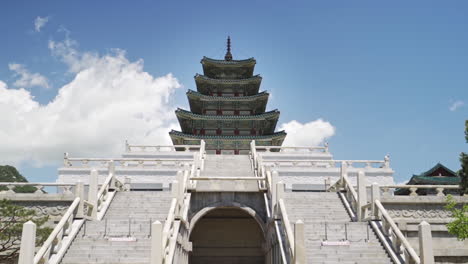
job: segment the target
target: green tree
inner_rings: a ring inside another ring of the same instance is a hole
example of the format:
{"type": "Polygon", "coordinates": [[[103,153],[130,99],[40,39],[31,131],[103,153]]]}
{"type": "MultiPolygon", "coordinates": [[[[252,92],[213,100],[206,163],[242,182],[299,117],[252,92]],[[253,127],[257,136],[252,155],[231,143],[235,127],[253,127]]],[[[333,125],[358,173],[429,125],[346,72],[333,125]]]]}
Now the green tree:
{"type": "MultiPolygon", "coordinates": [[[[19,173],[15,167],[7,165],[3,166],[0,166],[0,182],[28,182],[26,178],[19,173]]],[[[32,193],[36,191],[37,190],[35,187],[31,186],[18,186],[16,187],[15,187],[14,191],[18,193],[32,193]]],[[[0,191],[3,191],[8,189],[4,186],[0,186],[0,191]]]]}
{"type": "Polygon", "coordinates": [[[468,204],[463,204],[460,209],[452,196],[453,195],[448,195],[447,200],[447,205],[444,207],[452,213],[452,216],[455,220],[451,222],[446,225],[449,233],[456,236],[460,240],[464,240],[468,238],[468,204]]]}
{"type": "Polygon", "coordinates": [[[37,216],[35,211],[14,204],[8,200],[0,200],[0,263],[4,263],[15,259],[18,257],[23,224],[28,221],[32,221],[37,225],[36,238],[36,245],[40,245],[43,244],[53,229],[43,226],[48,219],[48,216],[41,217],[37,216]]]}
{"type": "MultiPolygon", "coordinates": [[[[463,152],[460,155],[461,169],[459,172],[460,179],[461,179],[460,183],[461,193],[464,194],[468,194],[468,154],[463,152]]],[[[466,120],[465,123],[465,137],[467,144],[468,142],[468,120],[466,120]]]]}

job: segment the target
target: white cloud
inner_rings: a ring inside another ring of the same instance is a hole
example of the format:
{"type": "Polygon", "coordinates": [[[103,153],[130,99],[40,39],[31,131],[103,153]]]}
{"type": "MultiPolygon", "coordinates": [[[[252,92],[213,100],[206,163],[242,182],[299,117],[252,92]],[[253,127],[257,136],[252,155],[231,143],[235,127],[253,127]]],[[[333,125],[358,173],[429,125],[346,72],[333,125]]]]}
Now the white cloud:
{"type": "Polygon", "coordinates": [[[49,20],[49,17],[41,17],[39,16],[35,19],[34,23],[35,29],[36,32],[40,32],[41,30],[46,24],[49,20]]]}
{"type": "Polygon", "coordinates": [[[71,156],[118,156],[124,149],[124,140],[128,138],[132,142],[158,144],[170,144],[168,133],[177,124],[173,110],[169,103],[170,94],[181,85],[171,74],[156,78],[143,70],[142,60],[130,62],[122,51],[104,55],[81,53],[67,44],[71,39],[64,42],[54,43],[51,48],[53,53],[66,62],[76,74],[71,82],[60,88],[55,98],[47,105],[40,105],[26,89],[10,89],[4,82],[0,82],[0,122],[2,126],[0,133],[0,163],[8,163],[17,164],[24,161],[34,161],[36,165],[53,164],[60,160],[64,152],[70,152],[71,156]]]}
{"type": "Polygon", "coordinates": [[[25,88],[34,87],[39,87],[50,88],[47,78],[38,73],[32,73],[27,70],[25,66],[21,64],[11,63],[9,65],[9,69],[14,72],[16,77],[20,77],[14,82],[14,86],[19,87],[25,88]]]}
{"type": "Polygon", "coordinates": [[[464,105],[464,102],[460,100],[456,100],[458,101],[455,101],[450,105],[449,110],[453,112],[453,111],[457,111],[456,110],[464,105]]]}
{"type": "Polygon", "coordinates": [[[285,130],[288,134],[283,144],[285,146],[315,146],[320,144],[330,137],[334,135],[335,129],[329,122],[320,119],[303,124],[295,120],[282,124],[279,129],[281,130],[285,130]]]}

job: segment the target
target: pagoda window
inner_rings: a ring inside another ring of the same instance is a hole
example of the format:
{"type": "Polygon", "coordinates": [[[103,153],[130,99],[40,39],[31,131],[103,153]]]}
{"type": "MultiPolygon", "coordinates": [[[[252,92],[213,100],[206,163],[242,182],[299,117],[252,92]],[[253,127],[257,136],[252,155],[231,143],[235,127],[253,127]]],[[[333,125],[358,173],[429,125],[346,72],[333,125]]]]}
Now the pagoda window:
{"type": "Polygon", "coordinates": [[[219,109],[216,110],[216,115],[222,115],[223,113],[223,111],[219,109]]]}
{"type": "Polygon", "coordinates": [[[256,129],[254,128],[252,128],[250,132],[251,135],[256,135],[256,129]]]}
{"type": "Polygon", "coordinates": [[[234,110],[234,115],[239,115],[239,110],[234,110]]]}
{"type": "Polygon", "coordinates": [[[196,135],[197,133],[197,129],[194,128],[193,130],[193,134],[196,135]]]}
{"type": "Polygon", "coordinates": [[[217,94],[218,96],[222,96],[222,92],[219,92],[218,90],[217,94]]]}
{"type": "Polygon", "coordinates": [[[237,149],[235,149],[234,152],[235,155],[239,155],[239,150],[237,149]]]}
{"type": "Polygon", "coordinates": [[[222,133],[222,131],[219,127],[216,131],[216,135],[221,135],[222,133]]]}
{"type": "Polygon", "coordinates": [[[201,128],[203,129],[200,129],[200,135],[205,135],[205,129],[201,128]]]}
{"type": "Polygon", "coordinates": [[[239,95],[238,91],[237,93],[236,91],[234,94],[235,97],[238,97],[239,95]]]}
{"type": "Polygon", "coordinates": [[[234,131],[234,135],[239,135],[240,134],[239,129],[236,128],[234,131]]]}
{"type": "Polygon", "coordinates": [[[217,155],[220,155],[221,154],[221,150],[217,149],[216,152],[217,155]]]}

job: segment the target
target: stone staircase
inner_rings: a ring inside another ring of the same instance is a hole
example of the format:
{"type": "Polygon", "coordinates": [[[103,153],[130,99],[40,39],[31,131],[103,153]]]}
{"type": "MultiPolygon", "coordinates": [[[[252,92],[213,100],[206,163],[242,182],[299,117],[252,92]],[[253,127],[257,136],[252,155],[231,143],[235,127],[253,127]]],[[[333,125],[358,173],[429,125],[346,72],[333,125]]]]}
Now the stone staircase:
{"type": "Polygon", "coordinates": [[[150,226],[151,222],[158,220],[163,223],[168,213],[171,202],[171,193],[168,191],[132,191],[128,192],[117,192],[107,212],[102,221],[86,221],[60,263],[67,264],[102,263],[126,263],[138,264],[149,263],[150,253],[150,236],[151,230],[150,226]],[[119,239],[123,241],[114,241],[119,239]]]}
{"type": "Polygon", "coordinates": [[[393,263],[374,232],[367,222],[352,222],[338,194],[333,192],[285,192],[285,199],[286,210],[292,224],[298,220],[304,221],[305,231],[305,244],[308,263],[343,263],[347,264],[358,263],[373,263],[378,264],[389,263],[393,263]]]}

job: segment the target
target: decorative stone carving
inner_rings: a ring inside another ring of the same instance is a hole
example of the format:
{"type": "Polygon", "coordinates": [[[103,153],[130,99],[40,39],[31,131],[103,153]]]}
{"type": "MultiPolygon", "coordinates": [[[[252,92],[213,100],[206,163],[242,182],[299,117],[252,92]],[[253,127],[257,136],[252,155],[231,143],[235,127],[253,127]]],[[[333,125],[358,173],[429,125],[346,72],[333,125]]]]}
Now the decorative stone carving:
{"type": "Polygon", "coordinates": [[[394,210],[387,210],[391,217],[394,218],[404,218],[423,219],[430,218],[435,219],[433,218],[439,219],[450,218],[452,214],[448,211],[444,210],[418,209],[412,209],[398,210],[392,209],[394,210]]]}

